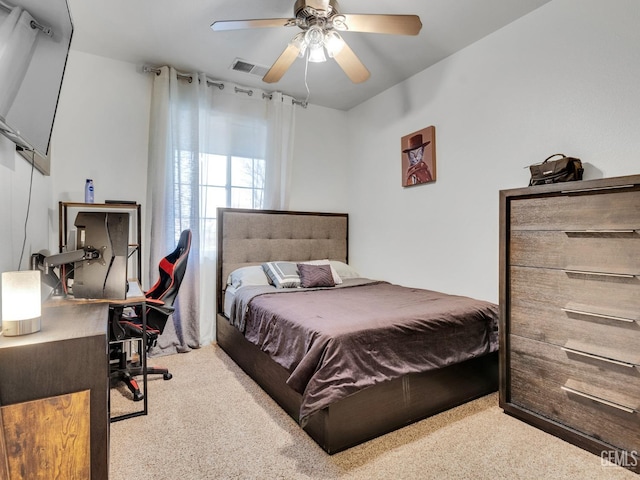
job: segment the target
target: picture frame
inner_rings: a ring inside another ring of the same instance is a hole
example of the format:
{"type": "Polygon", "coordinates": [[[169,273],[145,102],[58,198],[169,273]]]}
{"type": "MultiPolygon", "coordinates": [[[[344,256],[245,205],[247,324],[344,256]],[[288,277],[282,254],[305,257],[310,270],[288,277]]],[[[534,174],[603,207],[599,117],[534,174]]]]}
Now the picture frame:
{"type": "Polygon", "coordinates": [[[404,136],[401,139],[401,157],[402,179],[402,186],[407,187],[435,182],[436,180],[435,126],[430,126],[404,136]]]}

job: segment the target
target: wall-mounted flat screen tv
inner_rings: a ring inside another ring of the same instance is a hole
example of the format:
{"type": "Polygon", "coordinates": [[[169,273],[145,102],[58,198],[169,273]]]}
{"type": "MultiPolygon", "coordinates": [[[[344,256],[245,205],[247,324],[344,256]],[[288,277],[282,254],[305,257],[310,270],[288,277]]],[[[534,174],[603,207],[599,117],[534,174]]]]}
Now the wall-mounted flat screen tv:
{"type": "Polygon", "coordinates": [[[27,150],[33,150],[43,157],[47,155],[60,91],[73,31],[73,25],[66,0],[0,0],[0,132],[11,139],[19,146],[27,150]]]}

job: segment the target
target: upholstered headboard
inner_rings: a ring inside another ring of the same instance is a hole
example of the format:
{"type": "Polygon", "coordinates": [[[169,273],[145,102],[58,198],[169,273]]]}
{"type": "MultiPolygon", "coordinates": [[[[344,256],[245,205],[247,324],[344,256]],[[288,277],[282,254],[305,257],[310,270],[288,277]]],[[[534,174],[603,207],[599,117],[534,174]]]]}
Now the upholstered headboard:
{"type": "Polygon", "coordinates": [[[217,217],[217,312],[223,312],[223,294],[228,275],[234,270],[241,267],[260,264],[269,261],[302,261],[326,259],[348,262],[348,214],[333,213],[296,212],[218,208],[217,217]]]}

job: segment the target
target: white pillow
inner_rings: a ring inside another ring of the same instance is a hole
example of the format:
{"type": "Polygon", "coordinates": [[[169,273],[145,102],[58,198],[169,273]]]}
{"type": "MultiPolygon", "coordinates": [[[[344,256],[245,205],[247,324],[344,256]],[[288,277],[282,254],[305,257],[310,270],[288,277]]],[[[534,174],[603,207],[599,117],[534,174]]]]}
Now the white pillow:
{"type": "Polygon", "coordinates": [[[254,266],[242,267],[233,271],[229,276],[227,280],[227,284],[238,288],[242,286],[253,286],[270,285],[269,280],[262,267],[258,265],[259,266],[254,266]]]}
{"type": "Polygon", "coordinates": [[[330,265],[333,278],[335,284],[338,285],[342,283],[342,279],[341,277],[328,259],[324,259],[326,260],[315,260],[311,261],[299,262],[298,263],[313,265],[330,265]]]}
{"type": "Polygon", "coordinates": [[[332,272],[334,268],[339,276],[343,279],[356,278],[360,278],[360,274],[357,271],[347,264],[343,262],[331,260],[330,264],[332,267],[332,272]]]}

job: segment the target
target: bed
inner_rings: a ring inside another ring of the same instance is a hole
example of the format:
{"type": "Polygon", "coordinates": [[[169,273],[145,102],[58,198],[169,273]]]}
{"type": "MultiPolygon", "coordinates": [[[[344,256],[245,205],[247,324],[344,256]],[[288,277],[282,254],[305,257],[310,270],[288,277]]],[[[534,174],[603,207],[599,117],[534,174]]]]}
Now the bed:
{"type": "Polygon", "coordinates": [[[217,233],[218,234],[217,293],[217,344],[293,418],[329,455],[494,391],[498,390],[497,305],[466,297],[404,287],[361,277],[348,266],[348,214],[218,208],[217,233]],[[266,265],[285,268],[288,261],[299,269],[304,288],[275,288],[280,280],[286,287],[299,286],[286,284],[290,277],[270,278],[271,272],[262,268],[266,265]],[[261,271],[268,271],[267,282],[257,281],[261,271]],[[340,281],[335,285],[327,277],[340,281]]]}

